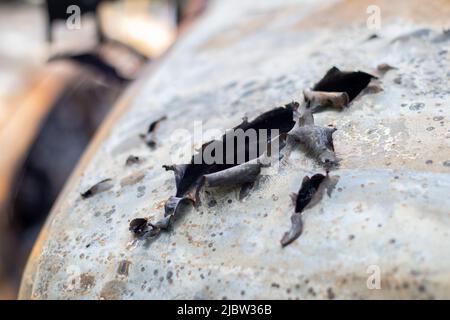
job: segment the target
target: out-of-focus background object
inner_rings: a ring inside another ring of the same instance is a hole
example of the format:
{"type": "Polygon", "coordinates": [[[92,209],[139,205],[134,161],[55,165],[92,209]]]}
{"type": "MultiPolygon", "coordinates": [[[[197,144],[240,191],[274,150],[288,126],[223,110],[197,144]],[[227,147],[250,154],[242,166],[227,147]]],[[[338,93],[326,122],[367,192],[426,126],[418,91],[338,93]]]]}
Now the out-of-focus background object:
{"type": "Polygon", "coordinates": [[[1,0],[0,5],[0,299],[15,298],[24,264],[33,243],[55,199],[95,131],[123,91],[142,71],[146,66],[166,52],[185,26],[204,8],[205,1],[161,0],[116,0],[110,1],[87,0],[9,1],[1,0]],[[71,13],[66,12],[69,5],[77,5],[81,10],[81,28],[69,29],[66,22],[71,13]]]}

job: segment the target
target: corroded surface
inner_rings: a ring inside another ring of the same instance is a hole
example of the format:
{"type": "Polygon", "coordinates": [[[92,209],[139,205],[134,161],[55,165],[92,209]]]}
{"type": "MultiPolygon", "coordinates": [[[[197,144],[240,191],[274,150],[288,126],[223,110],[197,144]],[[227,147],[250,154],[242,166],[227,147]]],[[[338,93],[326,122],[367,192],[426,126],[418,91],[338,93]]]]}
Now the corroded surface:
{"type": "MultiPolygon", "coordinates": [[[[145,80],[127,107],[121,106],[105,125],[55,207],[34,249],[24,276],[20,297],[38,299],[243,298],[450,298],[450,261],[448,251],[450,216],[450,163],[449,60],[450,36],[444,37],[441,13],[449,10],[447,3],[429,0],[429,8],[439,4],[435,19],[422,15],[419,25],[410,10],[400,10],[394,16],[388,6],[377,39],[367,40],[374,32],[366,27],[366,6],[355,5],[355,10],[345,23],[322,28],[318,18],[316,23],[308,17],[326,15],[332,7],[337,13],[346,11],[335,1],[222,1],[213,5],[195,28],[178,43],[150,78],[145,80]],[[336,154],[341,166],[331,174],[339,177],[335,190],[303,215],[303,235],[284,249],[278,241],[290,225],[291,203],[289,193],[297,191],[304,176],[324,171],[314,161],[296,149],[284,160],[277,173],[262,177],[246,199],[238,201],[239,189],[228,188],[200,194],[203,203],[176,222],[173,231],[162,234],[155,240],[134,243],[128,228],[129,220],[144,216],[156,221],[163,215],[163,203],[176,191],[173,174],[164,170],[161,164],[170,164],[173,153],[192,142],[186,138],[169,139],[173,130],[183,128],[193,131],[193,121],[203,121],[203,128],[224,130],[239,124],[245,115],[252,119],[264,111],[302,97],[301,90],[310,88],[333,64],[344,70],[361,70],[375,74],[377,65],[387,63],[395,67],[380,78],[382,92],[361,94],[343,111],[326,111],[315,115],[315,122],[322,127],[331,124],[338,129],[333,135],[336,154]],[[139,137],[150,123],[164,115],[168,116],[158,129],[157,149],[151,150],[139,137]],[[79,194],[104,178],[113,178],[114,188],[83,200],[79,194]],[[369,290],[366,285],[369,265],[381,269],[381,290],[369,290]],[[125,161],[132,153],[144,161],[125,167],[125,161]],[[403,36],[422,28],[431,29],[408,37],[403,36]]],[[[407,8],[409,1],[403,1],[394,7],[407,8]]],[[[385,4],[380,2],[382,18],[385,4]]],[[[341,13],[335,20],[345,19],[341,13]]]]}

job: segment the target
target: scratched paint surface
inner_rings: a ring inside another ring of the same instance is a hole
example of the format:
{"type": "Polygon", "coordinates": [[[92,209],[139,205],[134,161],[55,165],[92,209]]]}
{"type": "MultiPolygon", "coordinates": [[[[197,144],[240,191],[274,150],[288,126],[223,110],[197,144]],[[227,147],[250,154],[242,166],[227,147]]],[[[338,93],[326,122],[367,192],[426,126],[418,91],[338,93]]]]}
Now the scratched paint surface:
{"type": "Polygon", "coordinates": [[[38,299],[277,298],[450,298],[450,259],[448,255],[450,216],[450,85],[450,35],[442,41],[442,21],[438,19],[417,22],[408,15],[388,16],[383,19],[378,38],[366,41],[374,32],[366,27],[365,7],[353,18],[331,29],[307,20],[340,5],[335,1],[233,1],[216,2],[195,27],[175,47],[139,91],[122,117],[113,125],[110,135],[100,144],[94,156],[51,214],[24,275],[20,297],[38,299]],[[252,119],[264,111],[302,97],[302,90],[312,87],[333,64],[343,70],[359,70],[374,73],[380,63],[387,63],[397,68],[380,77],[382,92],[360,95],[343,112],[329,111],[315,114],[316,124],[323,126],[331,124],[338,129],[334,135],[334,144],[340,167],[332,172],[339,180],[332,194],[303,214],[304,230],[299,239],[283,249],[278,241],[289,227],[292,208],[289,193],[297,191],[304,176],[324,171],[312,160],[296,150],[283,161],[277,174],[263,175],[246,199],[238,201],[239,188],[218,189],[201,195],[202,204],[176,222],[173,230],[152,241],[132,243],[128,222],[137,217],[148,217],[154,221],[162,217],[164,201],[176,192],[173,174],[160,166],[170,164],[173,153],[192,142],[185,137],[170,138],[172,131],[182,128],[193,131],[193,121],[203,121],[203,130],[214,129],[225,130],[239,124],[245,115],[252,119]],[[167,115],[158,130],[156,150],[149,149],[139,138],[150,122],[167,115]],[[114,188],[83,200],[79,194],[104,178],[113,178],[114,188]],[[368,267],[374,265],[381,269],[381,290],[367,289],[368,267]],[[141,163],[125,167],[125,161],[131,153],[144,159],[141,163]],[[422,28],[430,28],[429,32],[407,38],[393,39],[422,28]]]}

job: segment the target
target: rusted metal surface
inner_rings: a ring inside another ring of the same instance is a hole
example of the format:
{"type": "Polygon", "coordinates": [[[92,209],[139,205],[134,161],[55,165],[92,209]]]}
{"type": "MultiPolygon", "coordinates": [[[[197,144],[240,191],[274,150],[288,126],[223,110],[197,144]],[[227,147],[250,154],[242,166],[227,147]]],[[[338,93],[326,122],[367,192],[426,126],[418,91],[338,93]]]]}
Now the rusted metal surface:
{"type": "Polygon", "coordinates": [[[417,12],[429,12],[417,19],[408,1],[396,1],[393,9],[388,2],[360,1],[233,1],[215,2],[195,27],[179,41],[155,72],[126,96],[99,133],[62,194],[36,244],[23,279],[20,298],[47,299],[268,298],[450,298],[450,261],[447,255],[450,219],[450,161],[449,62],[450,36],[442,32],[449,4],[441,1],[415,2],[417,12]],[[332,125],[338,129],[333,135],[335,153],[341,165],[330,173],[338,180],[333,192],[303,214],[303,235],[284,249],[278,241],[290,226],[291,202],[289,194],[297,191],[304,176],[324,171],[314,160],[295,149],[283,162],[277,173],[262,178],[243,201],[238,200],[239,189],[228,188],[200,194],[202,204],[177,221],[172,231],[164,233],[154,240],[134,242],[128,227],[129,221],[138,217],[147,217],[155,221],[163,216],[163,203],[176,191],[173,175],[160,166],[171,163],[173,153],[191,143],[187,138],[170,139],[172,132],[183,127],[192,132],[194,121],[203,121],[203,130],[218,129],[222,132],[240,123],[244,115],[251,119],[272,108],[302,98],[302,91],[312,87],[333,64],[344,70],[361,70],[378,75],[382,91],[361,94],[343,111],[329,110],[315,115],[315,123],[322,126],[332,125]],[[367,40],[374,32],[366,27],[366,7],[377,3],[381,10],[381,29],[376,31],[378,38],[367,40]],[[156,149],[149,148],[139,137],[151,122],[167,116],[160,124],[156,149]],[[113,188],[84,200],[79,194],[105,178],[113,179],[113,188]],[[381,271],[381,289],[368,289],[367,280],[374,265],[381,271]],[[396,68],[381,75],[376,66],[386,63],[396,68]],[[143,160],[126,167],[125,162],[131,154],[143,160]],[[320,24],[325,19],[334,21],[331,26],[320,24]]]}

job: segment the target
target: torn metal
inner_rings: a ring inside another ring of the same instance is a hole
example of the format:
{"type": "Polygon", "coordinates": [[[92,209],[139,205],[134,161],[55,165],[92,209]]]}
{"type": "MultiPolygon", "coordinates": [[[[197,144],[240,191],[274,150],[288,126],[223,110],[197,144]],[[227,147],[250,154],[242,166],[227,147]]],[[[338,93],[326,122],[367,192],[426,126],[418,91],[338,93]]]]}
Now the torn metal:
{"type": "Polygon", "coordinates": [[[345,92],[328,92],[318,91],[304,90],[303,92],[307,110],[308,109],[311,109],[312,112],[316,112],[320,108],[326,108],[330,107],[338,109],[344,108],[349,102],[349,95],[345,92]]]}
{"type": "Polygon", "coordinates": [[[291,216],[291,227],[283,236],[280,242],[283,247],[291,243],[301,235],[303,228],[302,213],[306,210],[311,208],[321,201],[326,190],[329,198],[339,179],[339,176],[332,176],[320,174],[319,173],[310,177],[306,176],[304,177],[300,188],[297,194],[291,195],[295,207],[294,212],[291,216]]]}
{"type": "Polygon", "coordinates": [[[338,92],[345,92],[348,96],[350,102],[358,96],[361,91],[366,88],[370,81],[377,78],[374,76],[365,72],[359,71],[341,71],[335,66],[330,69],[320,81],[313,87],[313,91],[338,92]]]}
{"type": "Polygon", "coordinates": [[[297,123],[294,127],[288,134],[305,146],[309,153],[328,169],[338,164],[338,160],[335,155],[332,135],[338,129],[331,127],[321,127],[314,124],[314,120],[311,112],[307,112],[301,117],[300,117],[297,123]]]}
{"type": "MultiPolygon", "coordinates": [[[[298,112],[299,104],[295,101],[282,107],[276,108],[262,114],[251,122],[244,118],[242,123],[227,133],[219,140],[214,140],[202,145],[198,153],[193,156],[190,164],[174,165],[164,165],[164,169],[174,171],[177,193],[166,202],[164,218],[154,224],[148,222],[145,232],[140,231],[134,234],[142,237],[142,234],[154,236],[167,229],[178,214],[180,205],[188,201],[194,204],[199,204],[199,192],[202,187],[217,187],[241,185],[240,199],[244,198],[252,188],[261,171],[263,164],[261,158],[264,153],[270,154],[269,146],[274,138],[291,136],[305,146],[309,153],[328,169],[338,164],[334,151],[332,136],[336,128],[321,127],[314,125],[314,119],[312,114],[320,108],[332,107],[341,109],[365,89],[371,80],[376,77],[361,71],[351,72],[344,72],[333,66],[326,74],[314,87],[313,90],[304,90],[305,108],[302,115],[298,112]],[[268,145],[252,145],[247,141],[241,146],[237,145],[234,133],[238,130],[245,132],[250,129],[255,129],[259,141],[260,128],[268,131],[266,139],[268,145]],[[206,163],[203,158],[203,152],[216,152],[216,150],[227,150],[226,145],[233,142],[233,154],[223,153],[219,160],[212,163],[206,163]],[[279,134],[277,137],[271,137],[271,129],[276,129],[279,134]],[[244,159],[244,163],[240,163],[238,159],[244,159]],[[293,122],[297,116],[298,120],[293,122]]],[[[160,119],[152,124],[149,129],[149,135],[151,139],[145,141],[153,141],[152,133],[160,119]]],[[[298,217],[292,217],[293,221],[299,222],[298,217]]]]}
{"type": "MultiPolygon", "coordinates": [[[[195,204],[199,203],[198,193],[202,187],[234,186],[240,185],[248,192],[259,175],[262,167],[268,165],[268,160],[272,155],[272,146],[276,141],[279,148],[284,146],[286,135],[294,125],[294,111],[299,105],[296,101],[281,107],[276,108],[262,114],[249,123],[245,118],[242,123],[224,135],[220,140],[216,140],[205,143],[197,154],[193,156],[190,164],[174,165],[162,165],[167,170],[174,171],[177,193],[166,202],[164,218],[154,224],[147,223],[145,231],[134,232],[130,223],[130,229],[136,236],[154,236],[167,229],[178,214],[182,205],[188,202],[195,204]],[[259,142],[260,129],[268,130],[265,143],[254,146],[245,141],[244,145],[237,145],[234,133],[237,129],[245,132],[250,129],[255,130],[259,142]],[[227,149],[226,144],[231,142],[233,146],[232,154],[223,153],[223,157],[214,163],[207,164],[202,157],[199,161],[197,157],[207,150],[227,149]],[[274,137],[270,136],[274,128],[280,134],[274,137]],[[239,163],[239,159],[244,159],[245,163],[239,163]]],[[[246,197],[244,192],[241,197],[246,197]]]]}

